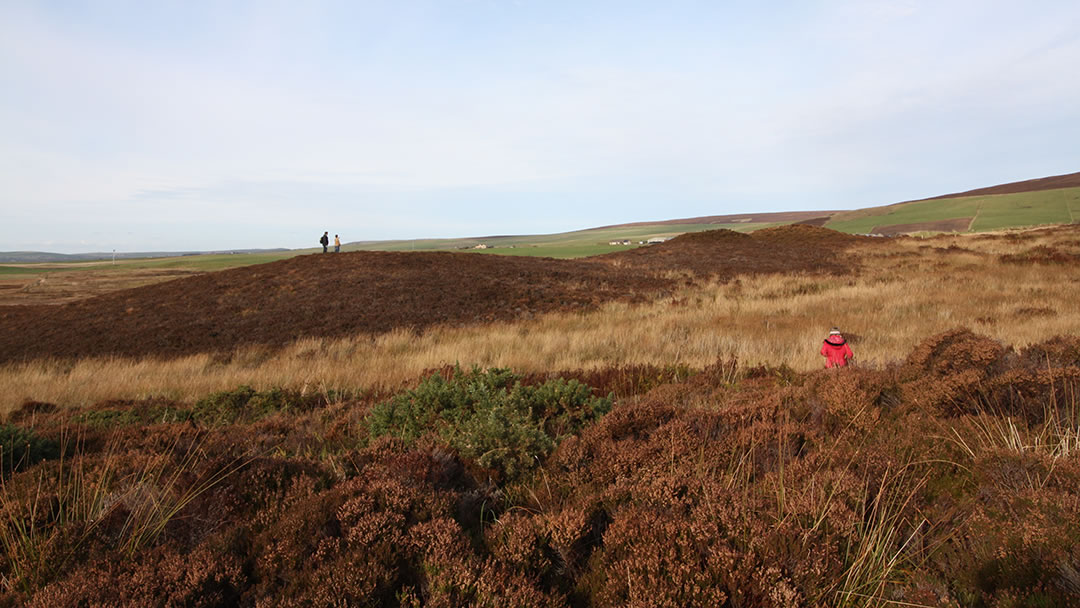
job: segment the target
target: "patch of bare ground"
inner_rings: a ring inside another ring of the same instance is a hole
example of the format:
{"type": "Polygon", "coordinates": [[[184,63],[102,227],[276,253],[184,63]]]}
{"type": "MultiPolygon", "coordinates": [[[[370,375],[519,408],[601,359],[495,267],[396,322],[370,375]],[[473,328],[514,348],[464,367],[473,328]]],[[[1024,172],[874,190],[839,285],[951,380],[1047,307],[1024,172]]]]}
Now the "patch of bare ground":
{"type": "Polygon", "coordinates": [[[872,232],[876,234],[890,235],[895,235],[919,232],[960,232],[967,231],[973,218],[956,218],[936,221],[889,225],[883,226],[877,226],[873,228],[872,232]]]}

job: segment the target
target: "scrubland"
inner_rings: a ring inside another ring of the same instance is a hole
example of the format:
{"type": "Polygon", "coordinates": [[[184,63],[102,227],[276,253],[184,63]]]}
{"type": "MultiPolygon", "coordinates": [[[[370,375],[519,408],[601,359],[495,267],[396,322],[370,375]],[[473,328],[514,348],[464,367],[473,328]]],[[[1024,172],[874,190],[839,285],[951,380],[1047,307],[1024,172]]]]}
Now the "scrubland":
{"type": "Polygon", "coordinates": [[[102,400],[161,398],[189,400],[245,384],[261,389],[283,387],[308,392],[389,390],[414,380],[427,370],[450,364],[507,367],[525,373],[635,365],[704,367],[719,358],[735,358],[744,365],[785,365],[801,372],[821,367],[820,341],[833,325],[842,328],[855,350],[857,364],[880,368],[900,359],[926,336],[962,326],[1019,348],[1057,336],[1075,333],[1080,326],[1080,309],[1075,304],[1080,282],[1072,256],[1080,256],[1080,235],[1072,231],[1035,232],[998,235],[968,235],[922,239],[898,239],[852,247],[841,254],[857,260],[860,268],[851,274],[774,274],[743,276],[685,287],[668,298],[641,304],[609,303],[589,312],[553,313],[526,320],[457,327],[436,326],[419,333],[407,329],[335,339],[303,338],[281,349],[258,346],[168,359],[107,357],[31,362],[0,367],[0,411],[10,411],[27,399],[72,406],[87,406],[102,400]],[[1065,257],[1055,260],[1046,251],[1065,257]]]}
{"type": "Polygon", "coordinates": [[[5,411],[0,527],[0,605],[383,606],[1073,606],[1080,596],[1080,342],[1075,301],[1080,273],[1080,231],[1067,227],[1047,231],[857,242],[835,251],[852,263],[848,271],[756,274],[694,281],[672,271],[681,286],[658,299],[486,324],[449,325],[336,338],[306,338],[281,348],[253,347],[164,359],[92,358],[15,361],[0,368],[5,411]],[[831,326],[843,328],[856,354],[856,367],[825,371],[816,350],[831,326]]]}

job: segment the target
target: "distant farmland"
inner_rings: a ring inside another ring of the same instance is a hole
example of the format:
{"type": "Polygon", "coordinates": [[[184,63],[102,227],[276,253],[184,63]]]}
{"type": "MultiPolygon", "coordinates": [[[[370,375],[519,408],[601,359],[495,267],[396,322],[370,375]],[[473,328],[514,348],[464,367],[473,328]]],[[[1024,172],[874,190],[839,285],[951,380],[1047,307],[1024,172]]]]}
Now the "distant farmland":
{"type": "Polygon", "coordinates": [[[825,226],[836,230],[851,233],[882,233],[913,232],[902,227],[919,224],[926,226],[915,231],[935,231],[935,225],[939,225],[938,231],[975,232],[1053,224],[1073,223],[1080,214],[1080,188],[1061,189],[1009,194],[998,194],[918,201],[854,211],[837,213],[825,226]],[[957,230],[957,220],[966,220],[966,228],[957,230]]]}

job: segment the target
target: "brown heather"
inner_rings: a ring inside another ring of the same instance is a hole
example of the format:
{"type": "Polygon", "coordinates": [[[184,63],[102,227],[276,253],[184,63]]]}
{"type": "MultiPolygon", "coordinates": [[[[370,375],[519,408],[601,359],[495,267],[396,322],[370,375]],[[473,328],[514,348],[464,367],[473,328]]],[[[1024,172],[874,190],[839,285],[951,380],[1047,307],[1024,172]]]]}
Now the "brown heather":
{"type": "Polygon", "coordinates": [[[10,402],[10,423],[66,445],[65,460],[49,459],[5,477],[0,508],[0,606],[720,606],[724,607],[943,606],[959,607],[1076,606],[1080,597],[1080,343],[1074,309],[1076,277],[1072,262],[1001,259],[1039,247],[1077,252],[1076,232],[1071,230],[856,244],[844,252],[861,260],[855,275],[762,275],[689,288],[672,299],[482,327],[444,328],[334,341],[306,340],[279,351],[254,350],[165,361],[96,360],[8,365],[4,387],[36,402],[10,402]],[[513,366],[532,385],[554,377],[575,378],[617,398],[611,411],[562,443],[529,475],[507,483],[430,434],[413,443],[366,434],[367,412],[387,396],[452,362],[513,366]],[[304,405],[215,424],[177,414],[196,410],[195,399],[245,383],[322,395],[304,405]],[[832,324],[847,330],[860,366],[821,370],[816,345],[832,324]],[[181,507],[162,518],[159,532],[132,546],[126,520],[151,500],[181,507]]]}
{"type": "Polygon", "coordinates": [[[991,339],[1020,348],[1075,333],[1080,325],[1080,309],[1074,304],[1080,283],[1077,264],[1003,261],[1003,257],[1041,246],[1080,256],[1080,227],[1065,228],[998,235],[968,235],[855,242],[836,255],[855,260],[858,270],[845,274],[772,274],[739,276],[724,282],[694,282],[672,296],[645,304],[611,302],[591,311],[540,315],[532,319],[457,327],[435,326],[420,332],[402,330],[340,338],[304,338],[278,350],[265,346],[241,347],[230,353],[199,354],[168,359],[105,357],[8,363],[0,366],[0,412],[10,412],[29,399],[78,408],[113,399],[193,401],[209,393],[249,385],[261,390],[279,386],[310,393],[368,390],[393,391],[431,369],[450,364],[508,367],[525,374],[642,365],[705,367],[720,358],[734,357],[745,366],[784,365],[801,372],[821,367],[818,345],[831,326],[843,328],[860,364],[880,368],[898,360],[928,336],[958,327],[967,327],[991,339]]]}
{"type": "MultiPolygon", "coordinates": [[[[967,330],[931,335],[913,350],[903,365],[796,373],[771,367],[736,371],[724,363],[647,386],[624,381],[663,374],[619,371],[591,373],[626,392],[610,413],[575,437],[568,437],[535,475],[510,485],[494,484],[489,474],[430,437],[411,447],[387,437],[364,445],[354,430],[367,403],[325,404],[309,411],[200,430],[188,422],[108,427],[74,422],[66,410],[33,413],[34,429],[44,437],[78,431],[80,448],[64,465],[88,472],[77,480],[54,473],[59,463],[48,460],[5,481],[2,519],[10,533],[15,523],[37,518],[36,568],[16,568],[20,554],[7,549],[2,573],[7,603],[40,606],[109,605],[285,606],[330,605],[457,606],[926,606],[1071,605],[1080,583],[1080,411],[1076,398],[1079,359],[1038,363],[1032,353],[1071,352],[1061,339],[1017,352],[967,330]],[[136,490],[144,496],[193,496],[156,537],[131,551],[125,546],[122,522],[136,490]],[[56,497],[70,495],[73,486],[114,506],[76,518],[56,518],[56,497]],[[139,475],[163,458],[181,475],[139,475]],[[1010,378],[1021,378],[1025,391],[1002,392],[1010,378]],[[223,470],[213,485],[193,494],[190,489],[223,470]]],[[[26,424],[32,414],[21,411],[14,421],[26,424]]]]}

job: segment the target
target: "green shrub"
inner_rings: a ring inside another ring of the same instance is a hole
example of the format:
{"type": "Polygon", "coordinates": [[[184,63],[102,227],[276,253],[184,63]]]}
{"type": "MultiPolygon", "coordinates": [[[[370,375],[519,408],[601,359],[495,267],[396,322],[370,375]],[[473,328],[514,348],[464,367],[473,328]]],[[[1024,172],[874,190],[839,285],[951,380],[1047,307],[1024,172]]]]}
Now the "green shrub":
{"type": "Polygon", "coordinates": [[[205,424],[226,424],[234,422],[241,418],[248,403],[257,393],[251,386],[243,385],[231,391],[222,391],[214,393],[198,401],[193,408],[193,414],[196,420],[205,424]]]}
{"type": "Polygon", "coordinates": [[[328,399],[342,398],[338,393],[316,393],[302,394],[296,391],[274,388],[260,392],[247,385],[243,385],[235,389],[214,393],[198,401],[193,408],[191,414],[194,419],[204,424],[213,425],[231,424],[240,421],[251,421],[258,420],[277,412],[297,410],[306,411],[325,405],[328,399]]]}
{"type": "Polygon", "coordinates": [[[58,442],[40,438],[32,430],[26,429],[10,424],[2,424],[0,428],[0,466],[4,475],[26,468],[43,460],[58,458],[60,450],[58,442]]]}
{"type": "Polygon", "coordinates": [[[538,386],[523,386],[518,376],[505,369],[473,370],[466,372],[457,367],[449,380],[436,373],[422,380],[419,386],[373,408],[365,421],[371,438],[387,435],[411,442],[428,433],[434,433],[465,457],[510,479],[527,473],[549,454],[564,436],[575,434],[611,409],[611,397],[595,398],[590,387],[575,380],[554,379],[538,386]]]}
{"type": "Polygon", "coordinates": [[[107,428],[137,424],[155,424],[184,422],[193,418],[192,410],[170,406],[152,406],[150,407],[132,407],[120,409],[112,409],[92,410],[81,413],[73,417],[72,421],[96,427],[107,428]]]}

